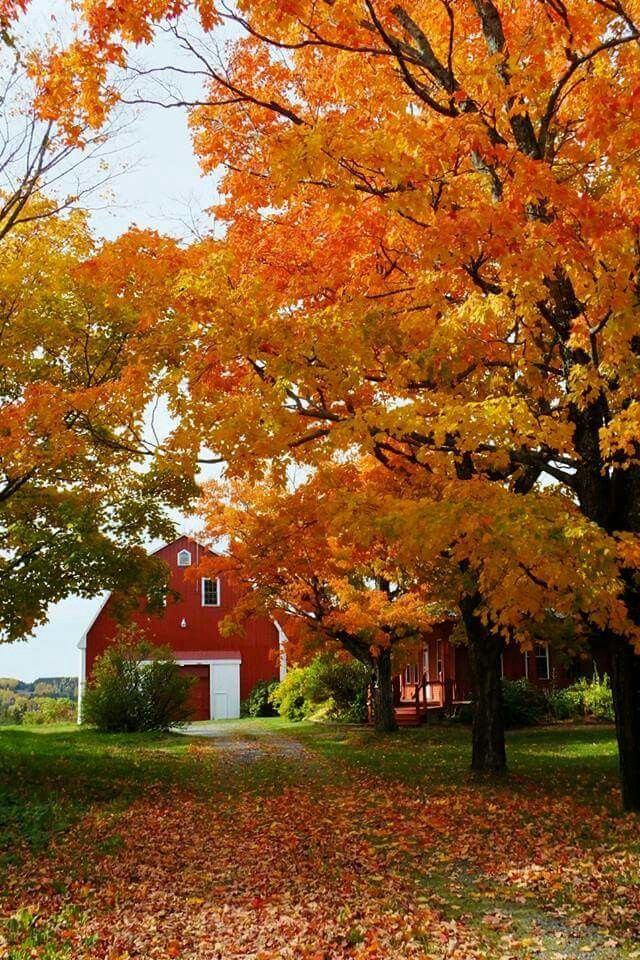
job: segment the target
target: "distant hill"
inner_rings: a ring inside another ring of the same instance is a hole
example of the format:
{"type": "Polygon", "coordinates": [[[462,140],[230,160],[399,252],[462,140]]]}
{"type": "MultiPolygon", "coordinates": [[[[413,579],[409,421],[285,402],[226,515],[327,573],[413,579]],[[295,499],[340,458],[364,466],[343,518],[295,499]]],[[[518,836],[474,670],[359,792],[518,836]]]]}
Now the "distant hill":
{"type": "Polygon", "coordinates": [[[77,699],[77,677],[41,677],[30,683],[13,678],[0,678],[0,689],[9,689],[24,696],[48,696],[54,698],[66,697],[75,700],[77,699]]]}

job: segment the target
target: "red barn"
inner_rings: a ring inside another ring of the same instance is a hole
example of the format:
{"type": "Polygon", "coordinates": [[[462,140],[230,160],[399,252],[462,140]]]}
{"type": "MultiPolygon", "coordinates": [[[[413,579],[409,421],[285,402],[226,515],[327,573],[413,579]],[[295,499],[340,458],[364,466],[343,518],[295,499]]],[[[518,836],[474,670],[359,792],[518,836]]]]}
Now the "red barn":
{"type": "MultiPolygon", "coordinates": [[[[151,643],[170,646],[184,672],[198,679],[192,690],[193,719],[213,719],[234,718],[240,716],[240,703],[259,680],[279,679],[286,670],[283,645],[285,638],[279,624],[266,617],[254,618],[246,623],[242,632],[228,639],[219,632],[220,622],[233,608],[238,596],[226,578],[209,579],[186,574],[199,563],[207,549],[189,537],[182,536],[154,553],[166,562],[170,570],[170,587],[179,594],[179,599],[168,604],[163,614],[151,616],[141,611],[133,619],[151,643]]],[[[110,595],[80,642],[79,709],[84,686],[91,678],[95,662],[113,640],[119,627],[110,614],[110,595]]]]}

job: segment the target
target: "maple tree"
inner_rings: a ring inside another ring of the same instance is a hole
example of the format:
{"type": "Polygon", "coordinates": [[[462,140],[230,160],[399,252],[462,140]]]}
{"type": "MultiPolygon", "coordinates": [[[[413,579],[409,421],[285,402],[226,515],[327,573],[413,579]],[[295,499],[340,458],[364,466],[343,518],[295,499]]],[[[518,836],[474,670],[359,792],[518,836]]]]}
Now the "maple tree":
{"type": "Polygon", "coordinates": [[[537,641],[549,642],[566,656],[583,655],[591,629],[614,628],[624,632],[633,630],[623,598],[624,591],[616,556],[616,543],[552,488],[522,500],[498,485],[487,485],[477,478],[467,483],[421,472],[415,476],[387,469],[372,457],[361,460],[325,464],[296,484],[283,484],[271,475],[267,479],[210,484],[202,507],[208,534],[215,541],[229,540],[228,555],[206,560],[207,573],[232,575],[243,587],[243,595],[228,624],[229,629],[258,612],[279,617],[283,610],[294,627],[293,659],[337,643],[374,670],[382,693],[381,665],[385,672],[384,728],[393,725],[391,673],[414,661],[421,638],[434,625],[458,616],[468,633],[453,639],[467,641],[476,695],[473,730],[472,769],[481,772],[506,766],[500,657],[507,642],[529,651],[537,641]],[[495,637],[496,663],[484,664],[466,619],[471,612],[478,629],[495,637]],[[470,582],[476,595],[470,603],[470,582]]]}
{"type": "Polygon", "coordinates": [[[38,199],[29,208],[36,217],[14,227],[0,245],[0,334],[3,346],[0,367],[0,607],[3,640],[21,637],[46,617],[47,605],[72,593],[92,596],[104,589],[114,589],[120,610],[135,605],[142,594],[160,606],[165,592],[166,568],[143,549],[147,536],[169,537],[173,529],[164,508],[185,503],[193,492],[192,475],[185,462],[169,460],[144,439],[145,410],[156,395],[158,377],[170,360],[169,340],[175,332],[175,322],[163,333],[167,288],[175,268],[175,244],[149,233],[135,232],[114,243],[96,246],[82,212],[52,216],[38,199]]]}
{"type": "MultiPolygon", "coordinates": [[[[314,464],[339,447],[360,445],[388,463],[455,471],[460,478],[530,490],[542,479],[555,481],[563,495],[616,542],[633,630],[608,624],[593,633],[593,652],[605,652],[611,664],[625,807],[640,808],[640,659],[635,650],[640,607],[637,567],[640,518],[638,283],[638,127],[633,105],[640,75],[638,0],[464,0],[438,3],[361,0],[318,4],[293,0],[284,9],[244,0],[236,12],[209,0],[112,5],[103,0],[90,0],[72,46],[33,64],[41,83],[40,109],[64,118],[71,136],[86,119],[99,124],[119,95],[110,71],[127,65],[127,44],[150,43],[157,23],[166,24],[203,78],[206,90],[190,104],[195,148],[206,171],[224,165],[220,214],[229,224],[223,244],[204,244],[188,287],[200,325],[191,376],[197,416],[211,446],[239,468],[279,455],[314,464]],[[242,36],[226,50],[223,64],[181,24],[180,13],[196,10],[206,33],[231,20],[242,36]]],[[[472,584],[468,592],[471,618],[480,601],[472,584]]],[[[481,643],[495,661],[489,636],[481,643]]]]}
{"type": "Polygon", "coordinates": [[[224,538],[229,544],[224,556],[207,557],[200,565],[206,574],[231,576],[241,589],[240,599],[227,619],[226,630],[237,629],[249,616],[267,614],[283,622],[288,638],[287,661],[305,660],[320,650],[343,650],[363,663],[372,673],[372,714],[377,729],[387,732],[396,729],[392,677],[409,660],[414,661],[422,633],[443,613],[427,586],[408,576],[397,561],[396,543],[385,539],[383,529],[366,539],[353,536],[353,530],[344,524],[346,510],[362,507],[369,477],[354,464],[328,465],[291,491],[268,477],[261,482],[233,481],[208,485],[202,508],[208,536],[214,541],[224,538]],[[344,507],[336,491],[349,491],[350,499],[344,507]]]}

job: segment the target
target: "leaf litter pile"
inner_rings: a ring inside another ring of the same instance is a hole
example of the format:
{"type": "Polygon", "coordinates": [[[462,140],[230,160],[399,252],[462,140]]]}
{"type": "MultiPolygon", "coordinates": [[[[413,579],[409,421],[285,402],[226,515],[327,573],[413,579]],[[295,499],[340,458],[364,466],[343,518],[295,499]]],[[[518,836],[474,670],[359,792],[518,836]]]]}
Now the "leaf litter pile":
{"type": "Polygon", "coordinates": [[[487,792],[466,783],[456,790],[436,792],[329,765],[294,751],[282,761],[298,768],[294,775],[256,784],[250,776],[260,759],[240,760],[238,752],[191,746],[217,786],[209,795],[157,785],[124,811],[94,811],[55,844],[49,857],[35,857],[9,872],[4,889],[5,940],[0,940],[0,957],[16,960],[39,957],[49,960],[166,960],[271,960],[277,958],[303,960],[446,958],[450,960],[603,957],[640,957],[640,821],[535,790],[513,792],[508,785],[487,792]]]}

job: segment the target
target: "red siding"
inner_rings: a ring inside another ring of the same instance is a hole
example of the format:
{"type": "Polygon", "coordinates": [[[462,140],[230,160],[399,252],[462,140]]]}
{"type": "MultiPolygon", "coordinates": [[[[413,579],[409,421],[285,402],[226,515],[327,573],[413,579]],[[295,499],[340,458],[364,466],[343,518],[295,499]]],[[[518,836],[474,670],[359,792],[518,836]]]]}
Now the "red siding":
{"type": "MultiPolygon", "coordinates": [[[[448,622],[435,626],[423,639],[423,650],[429,648],[429,680],[433,681],[432,695],[437,697],[438,687],[435,681],[445,681],[449,695],[455,702],[470,700],[472,696],[472,685],[467,647],[463,645],[454,645],[448,641],[453,625],[448,622]]],[[[544,689],[553,686],[563,687],[572,682],[572,675],[559,661],[550,647],[549,652],[549,678],[538,676],[535,649],[528,653],[528,680],[544,689]]],[[[525,654],[517,644],[506,644],[503,655],[503,674],[506,679],[517,680],[526,677],[525,654]]],[[[412,700],[415,695],[415,684],[407,683],[404,672],[396,679],[396,702],[412,700]]],[[[418,658],[417,675],[422,678],[425,662],[422,653],[418,658]]]]}
{"type": "MultiPolygon", "coordinates": [[[[242,631],[227,638],[220,633],[219,623],[232,609],[238,597],[228,582],[220,581],[220,607],[202,607],[200,578],[193,579],[193,568],[203,556],[203,548],[188,537],[181,537],[155,553],[167,563],[171,572],[170,586],[180,594],[180,600],[169,602],[163,615],[148,616],[141,611],[132,618],[144,631],[149,641],[161,645],[169,645],[179,660],[183,652],[215,651],[217,656],[222,651],[240,651],[240,697],[244,700],[258,680],[279,678],[278,650],[278,635],[274,624],[266,617],[255,618],[245,624],[242,631]],[[177,553],[186,548],[192,552],[192,567],[177,567],[177,553]],[[181,627],[182,620],[186,620],[186,627],[181,627]]],[[[95,660],[111,642],[118,628],[109,614],[109,600],[87,633],[87,679],[90,680],[95,660]]]]}
{"type": "Polygon", "coordinates": [[[210,667],[206,665],[184,665],[180,668],[183,673],[196,679],[191,689],[189,703],[192,720],[206,720],[210,718],[210,667]]]}

